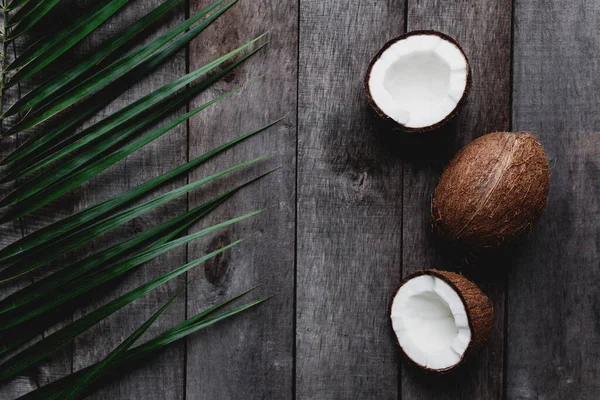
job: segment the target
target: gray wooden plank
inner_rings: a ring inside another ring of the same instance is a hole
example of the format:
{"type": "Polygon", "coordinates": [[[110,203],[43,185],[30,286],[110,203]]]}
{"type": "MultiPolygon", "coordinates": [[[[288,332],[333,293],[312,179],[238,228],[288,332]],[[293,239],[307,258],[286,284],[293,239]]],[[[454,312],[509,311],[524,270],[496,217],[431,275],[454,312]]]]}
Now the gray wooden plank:
{"type": "Polygon", "coordinates": [[[374,2],[301,0],[300,5],[300,38],[297,263],[297,326],[296,394],[298,399],[392,399],[398,396],[398,358],[387,313],[389,299],[400,278],[401,249],[402,163],[390,141],[391,134],[383,130],[367,103],[362,83],[369,61],[386,41],[402,33],[404,17],[403,1],[374,2]]]}
{"type": "MultiPolygon", "coordinates": [[[[464,261],[455,258],[439,244],[430,231],[430,207],[431,197],[444,166],[458,149],[476,137],[494,131],[509,130],[510,124],[511,0],[489,0],[483,1],[463,0],[450,3],[437,0],[410,0],[408,4],[407,21],[408,31],[419,29],[435,29],[454,37],[462,46],[470,61],[473,77],[473,85],[467,105],[458,118],[440,132],[429,137],[425,136],[408,145],[410,152],[404,167],[403,196],[403,276],[420,269],[433,267],[452,270],[464,261]]],[[[505,285],[502,273],[486,274],[500,262],[485,259],[476,261],[471,271],[464,271],[467,276],[474,280],[493,301],[495,310],[494,333],[491,341],[475,360],[454,374],[435,379],[421,372],[404,362],[402,366],[402,397],[408,399],[429,399],[476,398],[499,399],[503,396],[504,319],[505,285]]]]}
{"type": "Polygon", "coordinates": [[[540,139],[549,157],[552,170],[548,205],[539,222],[514,261],[509,283],[508,302],[507,397],[512,399],[547,398],[597,399],[600,392],[600,363],[600,333],[598,304],[600,304],[599,239],[600,203],[600,121],[598,117],[598,102],[600,66],[597,57],[600,47],[600,3],[591,1],[534,1],[525,2],[517,1],[515,11],[513,120],[515,129],[531,131],[540,139]]]}
{"type": "MultiPolygon", "coordinates": [[[[291,397],[293,380],[294,254],[297,50],[297,4],[294,0],[279,1],[257,0],[239,2],[206,31],[206,35],[191,44],[189,56],[190,69],[194,69],[264,32],[270,31],[266,48],[199,98],[194,104],[236,88],[250,80],[268,72],[267,76],[239,94],[204,111],[190,121],[189,140],[190,157],[194,157],[246,131],[252,130],[280,117],[287,117],[281,124],[239,145],[190,175],[190,179],[195,179],[240,161],[271,152],[277,152],[273,160],[221,180],[217,184],[189,195],[190,207],[197,205],[204,199],[276,165],[283,166],[278,171],[245,189],[216,210],[201,226],[266,206],[270,207],[268,211],[250,220],[219,232],[211,238],[190,244],[188,258],[193,259],[216,247],[252,233],[251,240],[189,274],[197,279],[190,285],[188,296],[188,317],[208,307],[258,283],[263,285],[248,298],[271,294],[275,296],[260,307],[190,337],[187,348],[187,384],[186,394],[188,399],[278,399],[291,397]]],[[[210,2],[203,0],[190,2],[191,13],[210,2]]]]}
{"type": "MultiPolygon", "coordinates": [[[[127,190],[184,163],[187,159],[187,131],[184,123],[74,191],[75,209],[80,209],[127,190]]],[[[147,319],[179,289],[184,285],[185,279],[181,277],[151,292],[76,338],[73,344],[73,370],[77,370],[101,359],[147,319]]],[[[184,345],[179,344],[117,380],[105,386],[88,398],[93,399],[182,399],[184,395],[184,345]]],[[[182,246],[144,265],[115,284],[108,287],[99,298],[82,306],[74,316],[79,317],[112,299],[186,262],[186,249],[182,246]]],[[[186,73],[186,51],[181,51],[153,73],[133,86],[99,113],[90,123],[108,115],[174,79],[186,73]]],[[[104,235],[80,252],[81,256],[108,246],[174,217],[188,209],[185,196],[159,209],[146,214],[104,235]]],[[[133,1],[90,36],[78,51],[84,54],[94,45],[111,36],[161,3],[161,0],[133,1]]],[[[185,313],[185,297],[181,295],[161,316],[140,341],[150,337],[183,320],[185,313]]],[[[182,20],[186,12],[184,3],[174,9],[144,40],[150,40],[182,20]]],[[[185,183],[185,179],[180,179],[163,187],[154,193],[163,193],[185,183]]]]}

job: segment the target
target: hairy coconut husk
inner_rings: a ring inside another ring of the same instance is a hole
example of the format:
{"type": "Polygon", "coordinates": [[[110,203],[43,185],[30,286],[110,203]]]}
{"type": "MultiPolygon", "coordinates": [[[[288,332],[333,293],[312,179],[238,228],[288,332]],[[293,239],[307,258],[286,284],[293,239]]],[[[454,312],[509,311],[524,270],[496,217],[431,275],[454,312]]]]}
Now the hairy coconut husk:
{"type": "Polygon", "coordinates": [[[477,285],[463,276],[453,272],[431,269],[418,271],[405,278],[394,293],[390,302],[390,313],[393,301],[401,287],[410,280],[421,275],[428,275],[433,276],[442,280],[452,287],[459,295],[465,308],[471,331],[471,340],[465,352],[459,362],[450,367],[442,370],[427,368],[413,362],[411,358],[407,356],[399,342],[396,336],[396,342],[402,353],[405,358],[418,367],[425,370],[438,373],[444,373],[452,371],[458,368],[475,355],[488,342],[491,337],[493,329],[494,313],[493,303],[481,290],[477,285]]]}
{"type": "Polygon", "coordinates": [[[434,193],[432,204],[432,221],[434,229],[442,238],[468,247],[483,248],[494,248],[506,243],[512,243],[531,229],[540,216],[547,202],[550,179],[550,172],[546,155],[542,146],[530,133],[495,132],[485,135],[473,141],[463,148],[452,160],[442,175],[434,193]]]}

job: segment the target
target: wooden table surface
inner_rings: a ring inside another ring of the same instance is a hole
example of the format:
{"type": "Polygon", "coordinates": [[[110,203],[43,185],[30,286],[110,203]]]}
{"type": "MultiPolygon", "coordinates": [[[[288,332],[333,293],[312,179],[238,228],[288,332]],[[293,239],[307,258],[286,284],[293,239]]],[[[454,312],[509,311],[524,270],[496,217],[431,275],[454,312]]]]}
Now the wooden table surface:
{"type": "MultiPolygon", "coordinates": [[[[275,173],[244,190],[196,227],[268,205],[268,212],[210,238],[173,251],[149,263],[82,310],[78,315],[222,243],[253,233],[252,239],[221,257],[198,268],[185,279],[197,278],[151,330],[151,335],[253,285],[262,282],[259,293],[276,295],[262,306],[190,337],[92,395],[90,399],[545,399],[600,399],[600,264],[600,0],[242,0],[177,56],[102,112],[103,116],[261,33],[270,31],[267,49],[192,103],[229,90],[268,71],[267,76],[240,94],[209,109],[35,215],[1,227],[4,245],[58,218],[137,185],[229,139],[283,116],[285,122],[233,149],[189,176],[190,181],[250,157],[276,151],[274,159],[260,166],[283,166],[275,173]],[[430,198],[445,164],[465,143],[486,133],[501,130],[530,131],[540,139],[548,155],[552,171],[549,203],[538,224],[517,248],[492,259],[477,260],[468,269],[438,246],[429,226],[430,198]],[[361,83],[369,60],[385,42],[401,33],[418,29],[435,29],[451,35],[461,43],[470,60],[474,84],[466,108],[450,126],[436,135],[411,138],[386,130],[368,107],[361,83]],[[464,370],[438,377],[419,372],[402,360],[395,346],[387,314],[388,299],[404,275],[428,267],[461,271],[479,284],[492,299],[496,311],[494,333],[490,343],[464,370]]],[[[8,400],[97,360],[114,348],[184,283],[183,277],[148,295],[77,338],[74,344],[31,372],[0,387],[0,398],[8,400]]],[[[80,257],[175,216],[244,177],[239,174],[123,226],[69,257],[80,257]]],[[[159,4],[161,0],[135,0],[86,42],[91,47],[159,4]]],[[[208,0],[188,0],[161,26],[163,31],[207,4],[208,0]]],[[[2,154],[19,143],[3,141],[2,154]]],[[[15,283],[0,288],[4,294],[16,289],[15,283]]],[[[186,182],[182,179],[161,190],[166,191],[186,182]]]]}

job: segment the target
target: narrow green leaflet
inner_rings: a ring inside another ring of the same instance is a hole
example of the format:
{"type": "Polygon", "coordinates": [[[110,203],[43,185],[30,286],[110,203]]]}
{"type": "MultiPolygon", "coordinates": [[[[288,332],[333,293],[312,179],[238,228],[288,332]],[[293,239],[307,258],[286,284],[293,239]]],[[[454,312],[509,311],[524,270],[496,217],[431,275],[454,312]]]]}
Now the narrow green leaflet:
{"type": "MultiPolygon", "coordinates": [[[[203,16],[201,12],[178,26],[164,35],[149,44],[109,65],[83,81],[77,84],[72,88],[51,101],[42,107],[33,111],[7,131],[6,135],[14,134],[34,126],[50,118],[80,100],[128,73],[138,66],[142,66],[146,69],[152,69],[165,60],[195,37],[238,0],[235,0],[208,17],[181,37],[172,43],[166,44],[174,37],[186,29],[203,16]],[[161,51],[156,52],[165,45],[167,46],[161,51]],[[144,67],[144,61],[150,64],[144,67]]],[[[249,42],[246,47],[255,42],[261,37],[249,42]]]]}
{"type": "Polygon", "coordinates": [[[1,184],[30,174],[38,171],[50,164],[54,164],[51,169],[43,171],[32,177],[11,193],[0,202],[0,206],[13,204],[55,182],[117,144],[142,131],[179,108],[214,81],[211,78],[211,82],[202,82],[172,97],[156,97],[156,104],[151,105],[151,109],[142,108],[138,111],[119,115],[122,118],[111,118],[114,114],[94,125],[76,134],[68,140],[70,144],[64,144],[65,141],[57,143],[36,158],[42,158],[40,162],[29,164],[21,164],[0,180],[1,184]],[[143,118],[135,118],[142,114],[143,118]],[[81,137],[78,141],[72,140],[81,137]]]}
{"type": "Polygon", "coordinates": [[[236,92],[230,92],[206,103],[177,118],[166,125],[106,155],[94,162],[78,170],[65,178],[47,186],[21,201],[4,215],[0,221],[4,222],[18,218],[40,208],[80,185],[149,143],[158,138],[200,111],[229,96],[236,92]]]}
{"type": "MultiPolygon", "coordinates": [[[[75,21],[72,25],[68,26],[35,44],[18,56],[7,68],[7,70],[19,70],[12,75],[7,83],[7,87],[11,86],[41,70],[76,44],[103,23],[127,3],[130,0],[112,0],[99,9],[95,8],[90,12],[79,17],[75,21]]],[[[15,37],[9,37],[10,41],[15,37]]]]}
{"type": "Polygon", "coordinates": [[[0,314],[8,312],[30,303],[60,286],[81,276],[91,270],[130,253],[134,250],[142,250],[154,245],[161,245],[169,241],[208,213],[221,202],[230,191],[211,200],[175,218],[134,236],[120,243],[100,251],[27,286],[8,296],[0,301],[0,314]]]}
{"type": "Polygon", "coordinates": [[[93,103],[89,101],[85,101],[68,111],[67,116],[59,121],[50,131],[37,130],[32,132],[28,139],[10,154],[0,161],[0,165],[5,165],[22,159],[23,164],[30,164],[27,156],[31,157],[32,162],[36,162],[39,158],[38,154],[35,150],[30,148],[37,146],[37,142],[49,143],[58,138],[66,136],[72,136],[75,128],[102,109],[114,99],[115,93],[110,93],[110,96],[103,96],[97,99],[93,103]]]}
{"type": "Polygon", "coordinates": [[[147,293],[180,275],[190,270],[196,266],[236,245],[242,241],[238,240],[176,269],[131,291],[120,297],[95,310],[85,316],[53,333],[13,356],[0,365],[0,382],[12,377],[41,361],[65,345],[78,335],[105,318],[147,293]]]}
{"type": "Polygon", "coordinates": [[[23,12],[22,17],[15,13],[15,18],[10,20],[11,24],[19,23],[11,29],[9,40],[11,40],[21,35],[26,32],[32,27],[52,9],[60,0],[47,0],[36,3],[38,4],[28,13],[23,12]]]}
{"type": "Polygon", "coordinates": [[[228,220],[174,240],[159,246],[152,247],[123,261],[118,261],[95,271],[69,283],[69,291],[64,291],[59,288],[46,297],[36,301],[34,305],[23,310],[3,315],[0,319],[0,331],[5,331],[31,319],[38,317],[60,305],[85,293],[101,284],[105,283],[162,254],[198,238],[258,214],[265,210],[259,210],[228,220]]]}
{"type": "Polygon", "coordinates": [[[268,158],[269,155],[243,162],[214,174],[178,188],[140,204],[96,222],[83,229],[63,237],[59,240],[43,244],[34,251],[28,253],[0,272],[0,281],[8,280],[24,274],[42,266],[99,235],[143,214],[148,211],[165,204],[182,195],[234,171],[254,163],[268,158]]]}
{"type": "Polygon", "coordinates": [[[15,242],[0,250],[0,262],[13,262],[25,254],[46,244],[52,244],[69,234],[76,233],[91,223],[107,217],[112,213],[126,205],[138,199],[145,194],[165,183],[181,176],[197,166],[246,139],[255,135],[269,128],[282,120],[277,120],[265,126],[242,135],[211,150],[164,174],[139,185],[135,188],[106,200],[49,225],[15,242]]]}
{"type": "Polygon", "coordinates": [[[8,18],[8,22],[7,27],[11,27],[15,25],[20,22],[40,5],[45,0],[39,1],[29,2],[14,13],[8,13],[6,14],[8,18]]]}
{"type": "Polygon", "coordinates": [[[7,11],[11,11],[29,2],[31,0],[13,0],[8,6],[6,10],[7,11]]]}
{"type": "MultiPolygon", "coordinates": [[[[209,317],[210,314],[249,292],[249,290],[237,296],[227,300],[207,310],[200,313],[184,322],[177,325],[164,332],[153,339],[124,353],[123,358],[117,362],[113,362],[104,370],[100,379],[110,376],[118,371],[126,371],[138,365],[141,360],[145,360],[154,355],[172,343],[188,336],[198,331],[222,320],[233,316],[259,304],[267,300],[267,298],[263,298],[243,305],[226,312],[209,317]]],[[[19,400],[57,400],[61,399],[62,394],[66,388],[70,387],[76,379],[94,367],[93,365],[59,379],[43,387],[29,393],[19,398],[19,400]]]]}
{"type": "MultiPolygon", "coordinates": [[[[54,290],[73,281],[89,272],[93,268],[100,268],[109,266],[126,255],[127,249],[120,254],[112,256],[113,248],[109,248],[106,252],[110,253],[104,259],[100,258],[105,251],[95,254],[99,257],[93,256],[80,262],[65,268],[20,290],[2,302],[4,308],[9,308],[5,311],[10,311],[29,305],[44,296],[51,295],[54,290]]],[[[50,325],[54,319],[50,318],[46,321],[41,322],[36,319],[35,324],[24,329],[19,326],[19,334],[6,336],[0,343],[0,355],[18,348],[33,339],[41,333],[50,325]]],[[[180,229],[170,229],[165,233],[161,233],[154,241],[149,240],[134,250],[141,251],[146,251],[163,245],[193,224],[194,220],[182,222],[180,229]]],[[[205,210],[196,219],[200,218],[216,207],[216,203],[213,207],[205,210]]],[[[130,240],[138,239],[139,235],[130,240]]]]}
{"type": "MultiPolygon", "coordinates": [[[[245,183],[225,192],[209,201],[173,219],[132,237],[120,243],[100,251],[27,286],[8,296],[0,302],[0,315],[31,303],[35,300],[49,293],[58,287],[81,276],[90,271],[130,253],[134,250],[142,250],[161,245],[168,242],[180,233],[184,231],[215,208],[224,201],[243,188],[270,173],[271,171],[250,180],[245,183]]],[[[0,354],[4,347],[0,344],[0,354]]]]}
{"type": "Polygon", "coordinates": [[[19,193],[37,191],[71,172],[132,135],[144,129],[185,104],[196,95],[208,87],[256,53],[257,49],[234,63],[176,95],[171,96],[201,76],[227,61],[229,57],[216,64],[212,63],[180,78],[145,96],[128,106],[114,113],[93,125],[68,138],[68,143],[60,141],[44,151],[42,146],[46,141],[46,136],[35,142],[29,148],[19,149],[27,154],[34,152],[39,155],[28,158],[28,162],[16,167],[0,180],[1,183],[16,179],[40,170],[51,163],[55,163],[52,168],[31,178],[8,196],[13,196],[13,200],[4,199],[0,204],[7,200],[9,205],[27,196],[18,197],[19,193]],[[55,162],[62,159],[62,164],[55,162]]]}
{"type": "MultiPolygon", "coordinates": [[[[109,264],[110,261],[122,259],[122,257],[116,256],[109,259],[106,257],[101,265],[93,265],[95,256],[92,256],[84,266],[76,264],[54,273],[43,279],[17,292],[14,301],[23,308],[43,296],[53,297],[52,291],[63,285],[68,284],[72,284],[75,279],[89,273],[87,270],[82,271],[77,268],[89,266],[99,268],[110,267],[116,263],[109,264]],[[35,296],[35,298],[27,299],[27,295],[35,296]]],[[[0,341],[0,355],[18,348],[31,340],[43,332],[46,327],[54,320],[52,313],[49,313],[43,320],[37,319],[33,320],[34,324],[28,324],[25,326],[19,326],[19,334],[14,336],[14,330],[0,341]]],[[[208,213],[236,191],[270,173],[270,171],[253,179],[223,195],[221,200],[216,201],[210,204],[210,201],[200,215],[189,221],[184,221],[180,227],[175,226],[175,231],[169,231],[161,237],[157,237],[154,242],[145,244],[136,251],[149,251],[158,247],[166,243],[179,233],[184,230],[195,221],[208,213]]],[[[8,302],[9,308],[17,313],[22,312],[12,307],[10,302],[8,302]]],[[[109,252],[113,248],[108,248],[109,252]]],[[[89,290],[94,289],[90,287],[89,290]]]]}
{"type": "Polygon", "coordinates": [[[122,356],[142,335],[185,289],[185,287],[178,292],[164,305],[156,312],[143,324],[127,338],[114,350],[100,362],[96,364],[75,380],[74,384],[63,393],[64,400],[76,400],[88,387],[88,386],[95,382],[98,378],[113,360],[118,361],[122,356]]]}
{"type": "Polygon", "coordinates": [[[155,22],[181,0],[168,0],[163,3],[132,24],[115,35],[86,55],[85,59],[80,61],[68,70],[57,75],[29,92],[18,100],[6,111],[5,116],[10,116],[28,109],[32,107],[52,95],[59,92],[75,79],[94,67],[101,61],[135,37],[155,22]]]}
{"type": "MultiPolygon", "coordinates": [[[[38,281],[17,292],[12,305],[10,302],[3,301],[3,304],[7,304],[9,308],[7,311],[15,310],[18,306],[23,307],[32,303],[36,300],[44,296],[52,293],[52,291],[88,273],[91,268],[101,268],[108,265],[115,260],[122,258],[121,255],[105,259],[99,264],[97,258],[91,260],[66,267],[40,281],[38,281]],[[32,294],[32,298],[26,298],[27,294],[32,294]]],[[[0,343],[0,355],[16,349],[32,340],[44,331],[47,327],[51,325],[54,320],[52,317],[44,321],[35,320],[35,324],[24,328],[20,326],[18,335],[11,334],[4,338],[0,343]]],[[[152,243],[145,243],[139,246],[138,251],[144,251],[161,245],[167,242],[178,234],[171,230],[165,234],[163,234],[152,243]]],[[[190,225],[192,221],[182,226],[183,230],[190,225]]]]}

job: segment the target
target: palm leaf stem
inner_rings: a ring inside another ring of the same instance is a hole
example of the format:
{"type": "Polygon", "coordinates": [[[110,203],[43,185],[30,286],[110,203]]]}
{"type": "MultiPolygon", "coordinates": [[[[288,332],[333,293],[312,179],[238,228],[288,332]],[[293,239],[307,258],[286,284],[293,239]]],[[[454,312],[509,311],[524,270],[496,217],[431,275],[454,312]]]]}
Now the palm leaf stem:
{"type": "MultiPolygon", "coordinates": [[[[6,2],[8,0],[2,0],[2,31],[0,32],[2,43],[2,52],[0,55],[1,59],[0,62],[0,115],[3,114],[4,92],[6,62],[7,44],[7,37],[8,33],[7,29],[8,21],[8,14],[6,2]]],[[[0,121],[0,127],[2,127],[2,121],[0,121]]],[[[0,128],[0,133],[2,130],[0,128]]]]}

